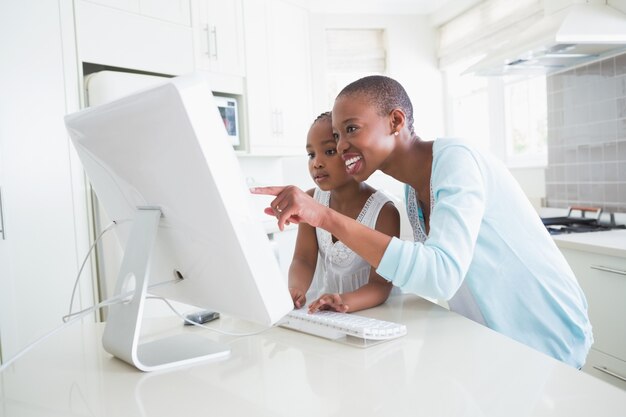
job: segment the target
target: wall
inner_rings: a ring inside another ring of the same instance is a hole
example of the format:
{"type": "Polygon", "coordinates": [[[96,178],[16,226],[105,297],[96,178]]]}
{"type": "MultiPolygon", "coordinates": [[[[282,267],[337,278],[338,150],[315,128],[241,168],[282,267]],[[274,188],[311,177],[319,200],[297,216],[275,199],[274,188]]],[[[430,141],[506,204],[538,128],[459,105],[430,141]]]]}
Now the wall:
{"type": "Polygon", "coordinates": [[[618,56],[556,74],[548,77],[548,165],[546,173],[546,199],[548,207],[565,207],[575,205],[598,206],[609,212],[626,212],[626,53],[618,56]]]}
{"type": "Polygon", "coordinates": [[[517,181],[527,197],[535,209],[538,210],[545,204],[546,186],[545,181],[545,167],[509,167],[509,170],[513,176],[517,181]]]}

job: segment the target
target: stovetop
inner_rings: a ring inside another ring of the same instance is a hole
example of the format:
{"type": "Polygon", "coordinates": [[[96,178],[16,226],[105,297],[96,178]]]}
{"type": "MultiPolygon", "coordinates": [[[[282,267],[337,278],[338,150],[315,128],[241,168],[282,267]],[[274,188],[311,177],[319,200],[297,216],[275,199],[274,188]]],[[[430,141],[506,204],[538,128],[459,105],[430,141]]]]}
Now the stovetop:
{"type": "Polygon", "coordinates": [[[587,224],[571,224],[569,225],[560,225],[546,226],[546,227],[551,235],[563,234],[576,233],[580,233],[600,231],[606,231],[616,229],[626,229],[626,225],[612,225],[594,224],[593,225],[587,224]]]}
{"type": "Polygon", "coordinates": [[[569,207],[567,216],[561,217],[550,217],[541,219],[551,235],[574,233],[581,233],[599,231],[606,231],[616,229],[626,229],[626,225],[622,224],[616,224],[614,216],[614,213],[603,213],[602,208],[586,207],[569,207]],[[586,217],[589,212],[595,213],[594,217],[586,217]],[[581,214],[578,216],[572,216],[577,212],[581,214]]]}

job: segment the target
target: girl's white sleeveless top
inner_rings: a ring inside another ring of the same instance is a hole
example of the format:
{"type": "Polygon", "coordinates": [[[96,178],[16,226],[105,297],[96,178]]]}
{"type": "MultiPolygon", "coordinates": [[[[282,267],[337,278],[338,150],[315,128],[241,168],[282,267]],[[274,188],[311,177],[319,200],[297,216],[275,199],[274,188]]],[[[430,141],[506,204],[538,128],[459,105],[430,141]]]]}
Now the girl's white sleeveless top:
{"type": "MultiPolygon", "coordinates": [[[[318,245],[318,261],[314,277],[310,288],[307,294],[307,301],[312,301],[325,293],[342,293],[354,291],[369,281],[370,265],[363,259],[340,241],[333,243],[331,234],[324,229],[316,228],[316,233],[318,245]]],[[[392,200],[381,191],[377,191],[369,197],[356,220],[374,230],[376,223],[381,208],[392,200]]],[[[317,188],[313,191],[315,200],[328,208],[330,200],[330,191],[323,191],[317,188]]]]}

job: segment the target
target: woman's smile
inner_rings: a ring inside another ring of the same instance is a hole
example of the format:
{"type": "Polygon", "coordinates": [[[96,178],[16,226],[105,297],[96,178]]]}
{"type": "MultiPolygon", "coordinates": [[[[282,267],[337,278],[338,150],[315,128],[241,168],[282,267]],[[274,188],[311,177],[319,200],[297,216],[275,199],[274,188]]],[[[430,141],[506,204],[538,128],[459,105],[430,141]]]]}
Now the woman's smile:
{"type": "Polygon", "coordinates": [[[345,154],[341,156],[344,160],[346,167],[346,172],[350,175],[355,175],[359,171],[363,164],[363,156],[356,154],[345,154]]]}

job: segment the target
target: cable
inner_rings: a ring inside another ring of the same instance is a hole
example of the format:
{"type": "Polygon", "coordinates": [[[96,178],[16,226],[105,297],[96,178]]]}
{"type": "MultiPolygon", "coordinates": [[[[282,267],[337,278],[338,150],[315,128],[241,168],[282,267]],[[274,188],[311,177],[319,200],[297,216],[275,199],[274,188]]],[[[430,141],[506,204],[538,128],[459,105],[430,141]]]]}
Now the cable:
{"type": "MultiPolygon", "coordinates": [[[[72,308],[79,281],[83,270],[93,250],[105,234],[120,222],[114,221],[103,229],[91,245],[80,267],[75,280],[70,301],[68,314],[62,317],[63,324],[55,328],[41,336],[25,347],[10,359],[0,365],[0,374],[14,362],[31,350],[40,343],[91,313],[98,309],[108,307],[123,302],[135,292],[129,291],[107,299],[93,306],[74,313],[72,312],[72,308]]],[[[247,333],[236,333],[228,332],[218,329],[209,327],[189,320],[181,314],[172,306],[168,300],[162,297],[152,296],[146,296],[145,299],[155,299],[163,301],[174,313],[185,321],[196,326],[222,334],[231,336],[242,337],[260,334],[276,326],[269,327],[259,331],[247,333]]],[[[149,289],[162,285],[179,282],[179,280],[169,280],[149,285],[149,289]]]]}
{"type": "MultiPolygon", "coordinates": [[[[10,366],[14,362],[28,352],[37,345],[63,329],[76,322],[97,309],[106,306],[111,305],[110,298],[94,306],[77,313],[73,313],[74,317],[65,322],[47,333],[41,336],[33,342],[28,345],[7,361],[0,366],[0,373],[10,366]]],[[[122,300],[118,300],[117,303],[122,302],[122,300]]]]}
{"type": "Polygon", "coordinates": [[[66,321],[66,317],[72,317],[72,308],[76,292],[81,275],[84,268],[93,250],[99,242],[105,233],[118,224],[114,221],[103,229],[94,241],[90,247],[80,267],[75,280],[71,296],[68,315],[64,316],[63,319],[64,323],[66,321]]]}
{"type": "MultiPolygon", "coordinates": [[[[74,313],[70,313],[62,318],[64,323],[43,335],[25,347],[14,356],[0,366],[0,374],[13,363],[39,344],[60,331],[80,320],[89,314],[98,309],[112,306],[123,302],[135,292],[129,291],[103,301],[93,306],[74,313]]],[[[146,296],[145,299],[155,299],[163,301],[174,313],[185,321],[202,328],[222,334],[230,336],[241,337],[256,335],[271,329],[276,325],[255,332],[243,333],[237,333],[229,332],[199,324],[189,320],[177,311],[168,300],[162,297],[154,296],[146,296]]],[[[176,280],[171,280],[158,283],[151,285],[150,288],[174,282],[179,282],[176,280]]]]}
{"type": "MultiPolygon", "coordinates": [[[[7,361],[0,366],[0,373],[18,359],[28,352],[37,345],[63,329],[80,320],[89,314],[98,309],[107,307],[124,302],[127,298],[132,296],[134,292],[132,290],[105,300],[93,306],[74,313],[70,313],[62,318],[64,323],[43,335],[28,345],[7,361]]],[[[177,280],[168,280],[151,285],[147,288],[153,288],[162,285],[179,282],[177,280]]],[[[148,298],[160,298],[158,297],[145,297],[148,298]]]]}
{"type": "MultiPolygon", "coordinates": [[[[69,308],[69,313],[65,316],[62,317],[63,324],[55,328],[41,336],[21,350],[14,356],[0,366],[0,373],[9,366],[20,357],[21,357],[37,345],[59,331],[72,324],[98,308],[111,305],[113,299],[105,300],[94,306],[83,310],[77,313],[72,313],[72,307],[81,274],[93,250],[106,232],[113,228],[118,223],[114,221],[106,227],[105,227],[93,242],[83,260],[76,277],[73,288],[69,308]]],[[[121,297],[122,296],[114,297],[116,299],[121,297]]]]}
{"type": "MultiPolygon", "coordinates": [[[[112,305],[117,304],[124,301],[135,293],[133,289],[122,294],[104,300],[100,303],[102,307],[108,307],[112,305]]],[[[173,279],[153,284],[148,286],[148,289],[153,289],[153,288],[167,284],[175,284],[181,281],[177,279],[173,279]]],[[[96,307],[89,307],[78,312],[72,313],[66,315],[62,318],[64,322],[68,320],[74,316],[79,315],[86,311],[91,311],[96,307]]],[[[146,299],[151,298],[147,296],[146,299]]]]}
{"type": "MultiPolygon", "coordinates": [[[[120,222],[115,220],[103,229],[90,247],[79,269],[74,285],[70,301],[68,314],[62,317],[63,322],[67,322],[73,317],[78,315],[82,317],[83,313],[94,311],[97,307],[91,307],[82,310],[76,313],[72,313],[72,308],[80,277],[85,266],[93,250],[104,235],[107,232],[120,222]]],[[[146,296],[145,299],[156,299],[165,302],[172,311],[186,322],[221,334],[233,336],[241,336],[241,337],[259,334],[270,329],[274,326],[255,332],[238,334],[217,329],[193,322],[185,317],[174,308],[168,300],[162,297],[152,296],[146,296]]],[[[131,292],[127,292],[103,301],[97,305],[105,307],[118,303],[131,294],[131,292]]],[[[176,280],[166,281],[150,285],[149,288],[153,288],[157,286],[174,282],[180,282],[176,280]]]]}
{"type": "Polygon", "coordinates": [[[179,312],[171,304],[168,300],[162,297],[154,296],[147,296],[146,299],[154,299],[163,301],[175,314],[186,322],[198,327],[200,327],[221,334],[231,336],[242,337],[256,335],[267,331],[277,326],[275,325],[271,326],[255,332],[243,333],[237,333],[229,332],[219,329],[211,327],[206,326],[192,321],[188,319],[179,312]]]}
{"type": "MultiPolygon", "coordinates": [[[[128,293],[121,294],[117,296],[110,298],[99,303],[97,308],[101,308],[106,307],[123,302],[125,298],[131,296],[133,292],[126,292],[128,293]]],[[[67,322],[74,317],[80,315],[82,318],[82,314],[94,311],[96,308],[95,306],[92,306],[77,312],[68,314],[62,317],[63,321],[67,322]]]]}
{"type": "MultiPolygon", "coordinates": [[[[72,313],[72,308],[80,277],[85,266],[93,250],[100,241],[104,234],[121,222],[115,220],[102,230],[90,247],[79,269],[74,285],[70,301],[68,314],[62,317],[63,322],[67,322],[73,317],[84,313],[93,311],[96,307],[91,307],[82,310],[76,313],[72,313]]],[[[190,321],[176,310],[164,297],[146,296],[146,299],[156,299],[165,302],[168,306],[177,316],[181,317],[184,321],[200,327],[226,335],[235,336],[245,336],[256,335],[272,328],[273,326],[257,332],[237,334],[209,327],[190,321]]],[[[131,294],[131,291],[105,300],[98,304],[105,307],[118,303],[131,294]]],[[[176,279],[171,281],[166,281],[150,285],[149,288],[153,288],[157,286],[174,282],[178,282],[176,279]]]]}

